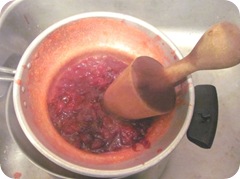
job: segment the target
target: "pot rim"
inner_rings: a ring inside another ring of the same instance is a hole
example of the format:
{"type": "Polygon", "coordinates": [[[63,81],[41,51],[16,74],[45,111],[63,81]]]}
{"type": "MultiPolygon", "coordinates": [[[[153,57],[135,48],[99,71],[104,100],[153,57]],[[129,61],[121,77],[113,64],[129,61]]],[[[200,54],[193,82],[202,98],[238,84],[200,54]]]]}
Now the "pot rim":
{"type": "MultiPolygon", "coordinates": [[[[169,45],[171,49],[175,51],[176,56],[180,59],[182,59],[182,55],[175,45],[161,32],[158,29],[144,21],[132,16],[124,14],[112,12],[105,12],[102,11],[98,12],[90,12],[78,14],[64,19],[52,25],[45,30],[36,37],[28,47],[24,53],[18,65],[14,79],[13,90],[13,97],[14,107],[18,121],[23,131],[29,140],[37,150],[45,156],[50,160],[58,165],[76,173],[96,177],[115,177],[131,175],[144,170],[158,163],[172,152],[185,134],[190,124],[193,112],[194,102],[195,102],[194,95],[194,89],[193,85],[189,85],[189,104],[187,114],[185,120],[181,129],[176,137],[167,148],[153,158],[146,162],[142,164],[132,167],[124,169],[112,170],[104,170],[92,169],[84,167],[68,162],[52,152],[39,141],[32,131],[27,123],[23,112],[23,108],[22,103],[20,97],[21,89],[21,85],[19,85],[19,80],[21,80],[24,69],[21,67],[25,66],[30,67],[27,62],[32,52],[39,43],[49,34],[58,28],[64,25],[77,20],[87,18],[98,17],[102,17],[119,19],[123,19],[132,22],[141,26],[159,36],[169,45]]],[[[190,76],[187,79],[188,84],[192,84],[192,80],[190,76]]]]}

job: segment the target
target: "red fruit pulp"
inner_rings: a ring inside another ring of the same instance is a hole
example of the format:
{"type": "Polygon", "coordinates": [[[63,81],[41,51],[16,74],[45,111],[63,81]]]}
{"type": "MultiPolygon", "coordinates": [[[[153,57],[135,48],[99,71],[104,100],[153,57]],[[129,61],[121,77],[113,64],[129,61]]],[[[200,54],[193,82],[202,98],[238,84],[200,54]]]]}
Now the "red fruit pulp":
{"type": "Polygon", "coordinates": [[[152,120],[147,120],[127,121],[116,119],[116,117],[105,111],[101,103],[102,101],[104,92],[113,81],[128,65],[119,60],[115,56],[107,55],[97,55],[83,58],[84,59],[77,59],[78,63],[70,64],[60,71],[49,90],[48,97],[48,109],[51,121],[58,132],[64,139],[76,147],[80,149],[94,153],[101,153],[122,150],[120,149],[132,147],[134,150],[137,143],[141,144],[146,148],[150,147],[150,142],[146,139],[147,129],[151,126],[152,120]]]}

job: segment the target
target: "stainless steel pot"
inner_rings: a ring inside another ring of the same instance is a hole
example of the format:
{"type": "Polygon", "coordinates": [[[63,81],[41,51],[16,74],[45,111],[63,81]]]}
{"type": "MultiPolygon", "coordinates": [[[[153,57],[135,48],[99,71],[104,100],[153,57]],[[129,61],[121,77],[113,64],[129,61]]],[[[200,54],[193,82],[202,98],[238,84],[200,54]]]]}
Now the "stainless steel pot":
{"type": "MultiPolygon", "coordinates": [[[[102,177],[106,178],[115,177],[125,177],[145,170],[157,164],[162,164],[162,169],[165,166],[167,157],[174,149],[188,130],[193,114],[195,103],[194,88],[191,77],[188,77],[184,83],[176,87],[179,97],[180,102],[172,113],[170,127],[161,137],[152,135],[154,139],[151,147],[147,150],[143,149],[138,152],[134,152],[129,150],[124,152],[116,152],[115,154],[99,155],[88,154],[76,149],[64,141],[56,132],[52,126],[47,114],[46,99],[48,88],[52,79],[59,69],[67,63],[76,55],[82,55],[94,51],[105,50],[112,53],[120,53],[132,58],[143,55],[147,55],[159,60],[164,66],[168,66],[175,61],[182,58],[181,54],[169,39],[155,28],[147,23],[143,21],[127,15],[107,12],[95,12],[91,13],[80,14],[63,20],[53,25],[40,34],[30,45],[25,52],[21,59],[15,74],[13,88],[13,98],[15,111],[20,125],[27,138],[36,149],[50,160],[60,166],[66,169],[79,174],[96,177],[102,177]]],[[[12,71],[5,68],[4,72],[15,73],[15,71],[12,71]]],[[[156,128],[153,132],[159,131],[156,128]]],[[[1,78],[7,80],[12,80],[5,78],[1,78]]],[[[192,141],[197,140],[192,138],[192,141]]]]}

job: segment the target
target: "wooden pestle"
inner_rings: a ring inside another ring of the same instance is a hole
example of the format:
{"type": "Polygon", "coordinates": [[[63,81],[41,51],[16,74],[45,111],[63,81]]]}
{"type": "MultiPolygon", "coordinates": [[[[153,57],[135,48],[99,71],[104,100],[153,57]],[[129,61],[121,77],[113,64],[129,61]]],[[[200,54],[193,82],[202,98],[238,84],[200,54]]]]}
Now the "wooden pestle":
{"type": "Polygon", "coordinates": [[[183,79],[188,75],[199,70],[221,69],[234,66],[240,63],[240,29],[234,24],[227,22],[223,22],[213,26],[207,31],[204,34],[190,53],[189,55],[166,68],[165,68],[156,60],[146,56],[142,56],[135,59],[119,76],[109,87],[104,94],[103,103],[106,109],[115,114],[127,119],[139,119],[164,114],[172,110],[175,105],[176,96],[174,88],[176,83],[183,79]]]}

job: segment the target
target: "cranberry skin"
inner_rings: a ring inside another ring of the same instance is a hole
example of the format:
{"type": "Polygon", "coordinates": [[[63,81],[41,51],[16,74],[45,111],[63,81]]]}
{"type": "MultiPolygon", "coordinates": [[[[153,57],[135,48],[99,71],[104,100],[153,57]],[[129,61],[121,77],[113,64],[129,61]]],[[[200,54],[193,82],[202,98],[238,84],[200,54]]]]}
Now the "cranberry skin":
{"type": "Polygon", "coordinates": [[[59,72],[56,79],[50,88],[48,95],[48,111],[53,125],[64,139],[79,149],[94,153],[100,153],[116,151],[131,147],[135,149],[137,143],[141,144],[146,148],[150,147],[149,141],[145,138],[148,128],[151,126],[152,120],[126,121],[117,119],[112,115],[106,112],[101,104],[104,92],[114,80],[127,66],[127,65],[115,57],[108,55],[100,55],[96,56],[91,56],[84,59],[80,59],[78,63],[68,65],[66,68],[59,72]]]}

